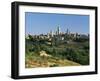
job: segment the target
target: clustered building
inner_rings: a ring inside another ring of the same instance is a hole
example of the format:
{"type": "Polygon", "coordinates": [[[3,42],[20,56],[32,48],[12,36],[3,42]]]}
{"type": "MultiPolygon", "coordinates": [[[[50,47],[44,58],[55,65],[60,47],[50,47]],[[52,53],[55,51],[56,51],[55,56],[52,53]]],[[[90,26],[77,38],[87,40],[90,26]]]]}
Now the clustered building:
{"type": "MultiPolygon", "coordinates": [[[[55,42],[62,42],[63,41],[63,42],[68,42],[68,41],[71,41],[72,39],[75,39],[75,38],[87,38],[88,39],[89,38],[89,34],[87,35],[86,34],[80,34],[76,32],[76,33],[73,33],[69,31],[69,29],[66,30],[66,32],[61,32],[60,27],[58,26],[55,31],[50,30],[50,32],[47,33],[48,34],[32,35],[33,39],[43,39],[43,40],[48,40],[48,43],[50,43],[51,41],[55,41],[55,42]],[[70,40],[71,39],[71,40],[70,40]]],[[[26,37],[27,39],[29,38],[28,36],[26,37]]]]}

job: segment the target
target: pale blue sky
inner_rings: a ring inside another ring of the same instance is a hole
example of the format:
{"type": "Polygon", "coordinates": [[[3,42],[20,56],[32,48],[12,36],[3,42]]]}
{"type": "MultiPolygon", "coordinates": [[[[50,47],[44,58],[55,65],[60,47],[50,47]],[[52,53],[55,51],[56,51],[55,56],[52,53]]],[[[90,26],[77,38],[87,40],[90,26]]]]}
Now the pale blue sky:
{"type": "Polygon", "coordinates": [[[64,32],[67,30],[67,27],[70,31],[71,32],[86,33],[86,34],[89,33],[89,16],[87,15],[80,15],[64,14],[57,14],[51,13],[53,14],[49,13],[37,13],[29,12],[25,12],[25,28],[26,34],[34,34],[32,35],[37,34],[43,34],[41,33],[45,34],[51,30],[54,31],[56,30],[57,26],[60,26],[61,31],[64,32]]]}

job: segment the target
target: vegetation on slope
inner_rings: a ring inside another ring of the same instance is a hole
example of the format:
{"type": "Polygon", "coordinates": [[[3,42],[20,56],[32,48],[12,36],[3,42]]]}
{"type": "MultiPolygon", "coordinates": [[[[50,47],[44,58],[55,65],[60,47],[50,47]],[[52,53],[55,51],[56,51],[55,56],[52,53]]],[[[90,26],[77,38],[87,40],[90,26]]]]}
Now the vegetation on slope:
{"type": "Polygon", "coordinates": [[[63,42],[58,43],[59,41],[58,42],[56,41],[55,40],[56,44],[54,46],[54,43],[53,45],[54,41],[52,42],[50,43],[52,44],[48,44],[48,40],[38,39],[33,39],[31,35],[29,39],[26,39],[26,49],[25,60],[25,64],[26,68],[39,67],[49,67],[64,66],[74,66],[85,65],[89,65],[89,41],[88,39],[84,39],[80,38],[74,39],[68,42],[67,43],[63,41],[63,42]],[[43,50],[45,54],[43,55],[42,56],[40,52],[42,51],[43,53],[43,50]]]}

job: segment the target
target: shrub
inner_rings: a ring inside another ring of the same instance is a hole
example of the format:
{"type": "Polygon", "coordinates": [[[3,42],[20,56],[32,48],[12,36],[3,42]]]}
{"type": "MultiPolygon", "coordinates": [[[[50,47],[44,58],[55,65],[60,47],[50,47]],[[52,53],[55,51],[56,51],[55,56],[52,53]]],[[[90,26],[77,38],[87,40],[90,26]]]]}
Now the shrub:
{"type": "Polygon", "coordinates": [[[56,67],[60,65],[57,64],[52,64],[54,65],[50,65],[50,67],[56,67]]]}

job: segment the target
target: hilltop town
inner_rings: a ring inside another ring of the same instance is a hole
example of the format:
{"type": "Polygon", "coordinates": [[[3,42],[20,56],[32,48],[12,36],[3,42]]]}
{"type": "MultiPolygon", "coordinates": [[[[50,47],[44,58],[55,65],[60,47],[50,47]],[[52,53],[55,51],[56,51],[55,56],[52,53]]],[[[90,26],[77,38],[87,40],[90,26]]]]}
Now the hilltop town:
{"type": "MultiPolygon", "coordinates": [[[[28,34],[27,36],[26,34],[26,39],[32,38],[34,40],[46,40],[45,44],[46,43],[52,45],[57,45],[57,43],[61,44],[59,43],[65,43],[72,42],[74,39],[74,41],[77,40],[77,42],[79,38],[80,39],[84,39],[84,40],[87,39],[85,40],[89,39],[89,34],[80,34],[76,32],[74,33],[70,32],[68,28],[66,31],[67,32],[62,32],[60,31],[60,27],[57,27],[56,31],[54,33],[52,30],[46,34],[32,35],[28,34]]],[[[79,40],[79,41],[83,41],[81,40],[79,40]]]]}

